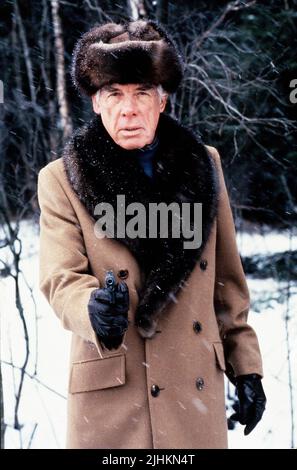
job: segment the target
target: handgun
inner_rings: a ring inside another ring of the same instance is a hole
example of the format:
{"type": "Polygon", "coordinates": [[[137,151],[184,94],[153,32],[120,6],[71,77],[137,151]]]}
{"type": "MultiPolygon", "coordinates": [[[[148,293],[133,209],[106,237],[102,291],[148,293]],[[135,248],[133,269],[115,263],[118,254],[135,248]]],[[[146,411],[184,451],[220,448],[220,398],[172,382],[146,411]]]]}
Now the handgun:
{"type": "Polygon", "coordinates": [[[105,281],[105,287],[110,290],[112,299],[111,304],[115,305],[115,295],[116,281],[114,276],[113,271],[108,271],[106,272],[105,281]]]}

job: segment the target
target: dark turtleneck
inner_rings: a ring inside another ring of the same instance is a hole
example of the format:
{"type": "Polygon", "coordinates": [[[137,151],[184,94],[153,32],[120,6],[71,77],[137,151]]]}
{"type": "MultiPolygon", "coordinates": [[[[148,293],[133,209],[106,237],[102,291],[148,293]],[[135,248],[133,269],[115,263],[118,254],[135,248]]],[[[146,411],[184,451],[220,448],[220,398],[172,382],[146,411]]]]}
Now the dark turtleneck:
{"type": "Polygon", "coordinates": [[[156,135],[155,138],[152,143],[147,145],[142,148],[134,150],[133,151],[133,155],[138,161],[138,162],[144,170],[145,174],[151,178],[153,178],[153,159],[157,149],[159,143],[159,139],[156,135]]]}

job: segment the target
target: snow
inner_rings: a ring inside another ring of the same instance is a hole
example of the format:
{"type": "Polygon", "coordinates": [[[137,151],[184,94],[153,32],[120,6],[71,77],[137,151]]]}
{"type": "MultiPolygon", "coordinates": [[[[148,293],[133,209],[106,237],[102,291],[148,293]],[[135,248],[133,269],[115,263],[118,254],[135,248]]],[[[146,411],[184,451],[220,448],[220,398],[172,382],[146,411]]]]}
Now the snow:
{"type": "MultiPolygon", "coordinates": [[[[262,354],[264,371],[263,386],[267,399],[266,409],[261,421],[251,434],[244,436],[243,431],[244,427],[238,424],[235,431],[229,431],[229,448],[272,448],[290,448],[290,411],[288,379],[288,366],[286,344],[286,332],[284,318],[286,314],[286,305],[275,303],[274,307],[263,309],[260,313],[250,312],[249,323],[257,333],[262,354]]],[[[292,370],[293,377],[295,408],[294,416],[295,430],[295,445],[296,447],[297,404],[297,348],[296,344],[297,330],[297,293],[291,298],[290,313],[292,317],[289,321],[289,328],[292,370]]],[[[253,298],[260,296],[266,290],[272,293],[278,288],[277,284],[271,280],[247,280],[253,298]]]]}
{"type": "Polygon", "coordinates": [[[289,230],[286,232],[279,232],[275,230],[271,230],[265,229],[266,234],[264,235],[260,233],[248,233],[244,232],[237,235],[238,248],[242,256],[249,256],[258,254],[262,254],[266,253],[267,255],[272,254],[276,252],[283,252],[290,249],[297,250],[297,235],[293,236],[292,240],[290,240],[290,234],[289,230]]]}
{"type": "MultiPolygon", "coordinates": [[[[32,288],[36,303],[36,313],[32,298],[23,278],[20,279],[21,293],[30,339],[30,357],[27,372],[34,375],[36,357],[38,382],[29,377],[25,377],[18,419],[23,426],[21,431],[22,443],[19,431],[13,429],[14,407],[14,391],[12,368],[7,362],[20,367],[25,356],[22,325],[14,301],[14,283],[12,278],[0,278],[1,318],[1,352],[5,413],[5,421],[8,425],[5,436],[5,448],[27,448],[36,425],[30,446],[35,449],[42,448],[64,448],[66,432],[66,394],[69,368],[70,332],[64,330],[45,299],[38,289],[38,227],[24,221],[21,225],[21,236],[24,254],[21,261],[21,265],[26,281],[32,288]],[[44,385],[50,387],[53,391],[47,389],[44,385]]],[[[267,398],[267,407],[262,420],[249,436],[243,436],[243,426],[237,424],[235,430],[229,432],[229,445],[230,449],[241,448],[291,448],[290,398],[288,382],[288,369],[286,331],[287,304],[285,299],[280,298],[278,303],[276,295],[280,287],[287,287],[271,279],[261,280],[247,278],[253,303],[269,294],[275,297],[268,306],[263,306],[258,313],[252,306],[249,318],[249,322],[257,332],[263,358],[265,376],[262,382],[267,398]]],[[[257,253],[270,253],[287,250],[290,246],[288,235],[272,231],[266,235],[245,233],[238,235],[238,244],[241,254],[245,256],[257,253]]],[[[289,306],[289,331],[291,368],[293,376],[293,396],[296,404],[297,364],[297,349],[296,345],[297,329],[297,287],[292,285],[292,293],[289,306]]],[[[0,251],[1,259],[11,260],[6,248],[0,251]]],[[[297,406],[295,405],[294,415],[295,435],[297,424],[297,406]]],[[[292,246],[296,249],[297,239],[296,234],[292,240],[292,246]]],[[[202,403],[196,401],[197,408],[202,412],[202,403]]],[[[20,372],[14,368],[16,379],[20,372]]],[[[228,417],[233,410],[227,410],[228,417]]],[[[184,406],[180,401],[177,406],[184,406]]]]}
{"type": "MultiPolygon", "coordinates": [[[[36,336],[38,337],[38,379],[43,383],[65,397],[67,388],[69,351],[70,347],[70,333],[63,329],[38,287],[38,229],[25,221],[21,227],[21,238],[25,255],[22,260],[21,267],[25,275],[27,283],[33,287],[33,294],[36,300],[38,320],[38,331],[36,335],[34,304],[23,279],[20,280],[22,297],[27,325],[29,329],[30,345],[30,356],[28,372],[34,375],[36,352],[36,336]]],[[[65,448],[66,418],[66,399],[55,394],[28,377],[25,377],[20,408],[20,423],[24,425],[22,429],[23,440],[23,447],[27,448],[34,425],[38,423],[31,448],[65,448]]],[[[6,306],[1,308],[1,360],[11,363],[11,354],[15,366],[21,367],[25,357],[24,336],[19,316],[14,303],[14,283],[12,278],[0,279],[0,287],[1,305],[6,306]]],[[[12,372],[12,367],[2,362],[2,370],[5,416],[5,421],[8,425],[5,435],[5,448],[20,448],[19,432],[13,429],[14,403],[12,372]]],[[[3,250],[1,250],[1,259],[3,259],[3,250]]],[[[5,260],[10,261],[8,254],[5,260]]]]}

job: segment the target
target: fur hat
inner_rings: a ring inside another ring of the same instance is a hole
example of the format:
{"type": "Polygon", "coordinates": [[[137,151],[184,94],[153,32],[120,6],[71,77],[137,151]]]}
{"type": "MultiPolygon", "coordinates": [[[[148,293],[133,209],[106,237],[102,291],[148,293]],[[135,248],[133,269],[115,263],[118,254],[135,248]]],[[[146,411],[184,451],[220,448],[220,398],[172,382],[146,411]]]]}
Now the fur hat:
{"type": "Polygon", "coordinates": [[[165,91],[169,93],[175,92],[183,76],[183,62],[173,40],[164,29],[155,21],[140,20],[123,24],[108,23],[104,25],[94,27],[83,35],[77,42],[73,52],[72,68],[71,73],[74,84],[79,90],[89,96],[93,95],[98,89],[107,84],[114,83],[149,83],[157,85],[161,84],[165,91]]]}

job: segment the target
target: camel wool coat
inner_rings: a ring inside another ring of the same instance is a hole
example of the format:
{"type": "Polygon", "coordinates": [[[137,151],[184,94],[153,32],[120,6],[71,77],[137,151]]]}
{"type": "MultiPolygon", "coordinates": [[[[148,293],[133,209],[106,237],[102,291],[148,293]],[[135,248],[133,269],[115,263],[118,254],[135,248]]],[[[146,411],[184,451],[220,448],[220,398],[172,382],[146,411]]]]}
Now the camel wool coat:
{"type": "MultiPolygon", "coordinates": [[[[79,153],[78,139],[67,155],[50,163],[40,171],[38,181],[38,197],[40,208],[40,287],[65,329],[72,331],[68,400],[67,448],[120,449],[201,449],[227,448],[227,427],[224,392],[224,371],[232,378],[242,374],[257,373],[263,376],[260,350],[255,332],[247,323],[249,304],[249,293],[236,243],[235,228],[219,155],[214,147],[204,146],[218,180],[217,208],[203,247],[183,286],[164,307],[162,313],[154,318],[148,335],[134,322],[144,278],[138,258],[130,247],[116,239],[96,237],[94,230],[95,219],[87,208],[82,181],[77,179],[84,170],[76,158],[79,153]],[[117,282],[124,278],[130,293],[129,327],[119,348],[109,351],[100,343],[89,321],[87,306],[92,290],[103,286],[107,269],[115,273],[117,282]]],[[[84,130],[78,137],[83,139],[88,131],[84,130]]],[[[98,173],[101,168],[95,165],[92,171],[98,173]]],[[[173,264],[173,271],[179,270],[179,264],[173,264]]],[[[87,141],[83,140],[82,150],[87,148],[87,141]]],[[[100,171],[104,188],[104,171],[100,171]]],[[[199,185],[193,174],[193,185],[199,185]]],[[[98,143],[98,159],[102,149],[98,143]]]]}

